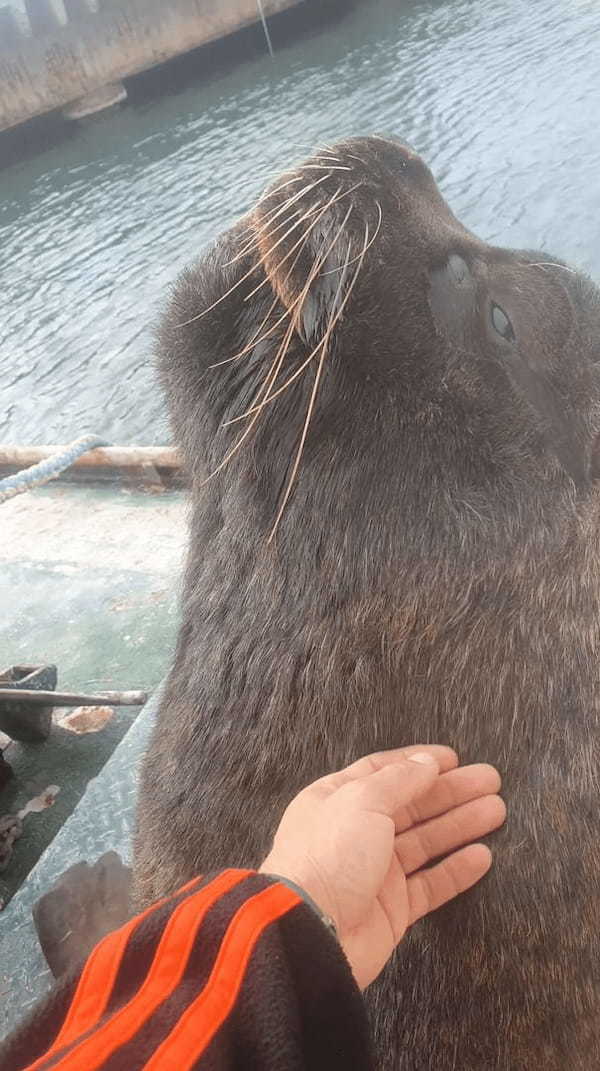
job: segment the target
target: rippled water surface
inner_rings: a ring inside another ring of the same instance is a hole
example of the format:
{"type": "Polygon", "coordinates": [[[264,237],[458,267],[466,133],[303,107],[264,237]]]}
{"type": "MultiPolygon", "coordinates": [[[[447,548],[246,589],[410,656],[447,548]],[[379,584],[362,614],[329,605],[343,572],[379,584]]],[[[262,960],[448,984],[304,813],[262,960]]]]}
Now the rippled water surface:
{"type": "Polygon", "coordinates": [[[413,144],[426,157],[454,211],[482,237],[500,244],[543,248],[582,266],[600,279],[600,0],[370,0],[318,35],[305,36],[269,57],[246,62],[215,80],[126,108],[80,128],[67,142],[0,172],[0,439],[9,442],[61,442],[89,428],[116,442],[161,442],[169,438],[162,402],[153,379],[150,328],[170,282],[181,267],[249,205],[269,175],[318,144],[352,133],[394,132],[413,144]]]}

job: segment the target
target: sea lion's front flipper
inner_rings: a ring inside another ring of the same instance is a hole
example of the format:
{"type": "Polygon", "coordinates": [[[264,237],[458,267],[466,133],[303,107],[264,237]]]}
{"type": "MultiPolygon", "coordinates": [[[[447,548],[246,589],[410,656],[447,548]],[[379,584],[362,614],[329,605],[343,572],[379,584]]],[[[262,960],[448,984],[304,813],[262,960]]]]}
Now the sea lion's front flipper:
{"type": "Polygon", "coordinates": [[[103,855],[91,866],[86,862],[77,863],[65,871],[50,890],[35,903],[32,913],[42,951],[55,977],[61,976],[83,961],[94,947],[107,933],[121,925],[130,915],[129,901],[131,880],[131,869],[125,866],[117,853],[111,851],[103,855]]]}

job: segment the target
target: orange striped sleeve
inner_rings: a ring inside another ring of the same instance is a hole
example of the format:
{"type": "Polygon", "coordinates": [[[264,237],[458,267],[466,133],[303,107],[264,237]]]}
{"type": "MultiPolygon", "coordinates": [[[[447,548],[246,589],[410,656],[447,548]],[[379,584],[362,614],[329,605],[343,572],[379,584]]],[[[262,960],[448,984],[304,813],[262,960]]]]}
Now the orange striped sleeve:
{"type": "MultiPolygon", "coordinates": [[[[99,943],[88,959],[61,1030],[53,1046],[54,1051],[67,1046],[98,1023],[104,1013],[130,937],[141,921],[158,908],[167,902],[168,898],[164,898],[99,943]]],[[[185,892],[193,888],[202,879],[196,878],[178,891],[185,892]]]]}
{"type": "Polygon", "coordinates": [[[193,882],[101,943],[77,980],[65,980],[55,997],[49,996],[0,1054],[1,1071],[163,1071],[222,1071],[227,1067],[252,1066],[264,1071],[310,1066],[315,1071],[371,1071],[367,1020],[363,1003],[342,950],[302,891],[270,876],[247,870],[231,870],[193,882]],[[53,1017],[63,1024],[55,1042],[40,1040],[53,1037],[53,1017]],[[43,1045],[51,1045],[42,1058],[36,1059],[43,1045]]]}
{"type": "Polygon", "coordinates": [[[187,1009],[174,1029],[144,1066],[143,1071],[190,1071],[230,1013],[236,1001],[254,947],[266,928],[302,901],[290,888],[274,884],[245,902],[232,919],[206,987],[199,996],[187,1009]]]}
{"type": "MultiPolygon", "coordinates": [[[[71,1003],[61,1028],[50,1050],[28,1067],[25,1071],[36,1071],[44,1066],[48,1059],[98,1024],[103,1015],[115,981],[128,941],[141,922],[170,899],[165,897],[102,940],[89,956],[81,975],[71,1003]]],[[[201,879],[197,877],[181,889],[180,894],[194,887],[201,879]]]]}
{"type": "Polygon", "coordinates": [[[173,912],[163,933],[149,972],[142,986],[133,998],[89,1036],[80,1042],[59,1060],[50,1065],[58,1071],[95,1071],[112,1053],[132,1039],[158,1006],[176,990],[187,963],[190,950],[194,943],[197,932],[209,909],[228,891],[248,877],[250,871],[230,870],[224,872],[206,887],[189,897],[173,912]]]}

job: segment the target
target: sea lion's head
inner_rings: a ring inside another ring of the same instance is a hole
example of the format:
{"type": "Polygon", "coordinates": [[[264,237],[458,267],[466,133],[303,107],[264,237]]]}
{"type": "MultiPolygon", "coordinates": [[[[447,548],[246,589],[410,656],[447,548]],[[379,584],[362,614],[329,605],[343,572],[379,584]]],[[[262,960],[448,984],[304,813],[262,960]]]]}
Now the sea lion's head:
{"type": "Polygon", "coordinates": [[[161,369],[190,470],[197,486],[210,476],[223,528],[236,531],[252,517],[252,533],[283,550],[292,543],[321,562],[325,544],[332,573],[351,545],[354,574],[378,568],[382,558],[477,555],[553,546],[593,487],[600,422],[600,293],[588,278],[545,254],[493,248],[469,232],[452,214],[422,158],[397,140],[369,137],[349,140],[322,150],[275,182],[250,213],[181,278],[160,331],[161,369]]]}

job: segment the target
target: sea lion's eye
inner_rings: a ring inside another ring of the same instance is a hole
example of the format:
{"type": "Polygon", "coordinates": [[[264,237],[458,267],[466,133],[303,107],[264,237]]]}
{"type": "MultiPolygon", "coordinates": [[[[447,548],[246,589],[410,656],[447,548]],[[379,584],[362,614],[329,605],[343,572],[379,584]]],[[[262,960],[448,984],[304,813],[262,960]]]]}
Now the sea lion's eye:
{"type": "Polygon", "coordinates": [[[501,307],[496,304],[492,304],[490,314],[492,326],[497,333],[507,341],[511,342],[515,342],[515,334],[511,323],[508,317],[501,307]]]}

